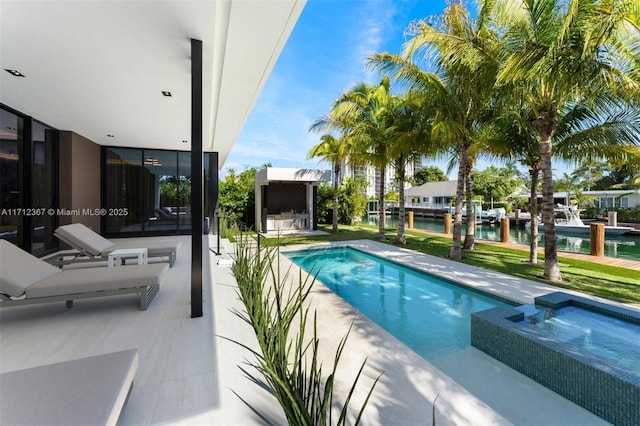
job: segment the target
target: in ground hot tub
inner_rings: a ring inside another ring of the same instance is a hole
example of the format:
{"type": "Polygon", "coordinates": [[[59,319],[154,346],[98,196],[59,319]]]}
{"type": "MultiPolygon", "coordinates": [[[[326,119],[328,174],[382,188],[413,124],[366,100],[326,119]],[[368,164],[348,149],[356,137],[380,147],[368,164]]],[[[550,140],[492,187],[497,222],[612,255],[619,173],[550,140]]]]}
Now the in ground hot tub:
{"type": "Polygon", "coordinates": [[[515,308],[507,307],[498,307],[472,314],[471,319],[471,345],[479,349],[610,422],[619,425],[640,425],[640,313],[635,311],[560,292],[555,292],[536,298],[535,305],[527,305],[515,308]]]}

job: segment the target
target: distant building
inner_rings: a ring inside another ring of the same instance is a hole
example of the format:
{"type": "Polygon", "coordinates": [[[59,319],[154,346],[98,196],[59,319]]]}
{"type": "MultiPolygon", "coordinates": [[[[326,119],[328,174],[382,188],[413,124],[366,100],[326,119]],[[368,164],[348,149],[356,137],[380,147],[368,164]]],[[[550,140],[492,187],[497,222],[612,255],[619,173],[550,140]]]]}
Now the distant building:
{"type": "MultiPolygon", "coordinates": [[[[590,191],[581,191],[582,196],[590,197],[594,197],[596,207],[600,209],[613,208],[631,208],[640,207],[640,190],[590,190],[590,191]]],[[[575,192],[570,193],[564,192],[554,193],[554,200],[559,203],[569,205],[571,195],[575,196],[575,192]]]]}
{"type": "MultiPolygon", "coordinates": [[[[457,180],[452,180],[443,182],[429,182],[417,187],[413,187],[406,190],[405,195],[405,205],[409,206],[437,208],[449,207],[456,194],[457,180]]],[[[599,191],[581,191],[582,196],[594,197],[596,207],[600,209],[613,208],[631,208],[640,207],[640,191],[636,190],[601,190],[599,191]]],[[[559,192],[554,193],[554,203],[568,205],[575,193],[559,192]]],[[[529,193],[528,190],[519,192],[521,197],[528,198],[529,193]]],[[[540,200],[542,194],[538,194],[540,200]]]]}
{"type": "MultiPolygon", "coordinates": [[[[368,165],[360,166],[356,166],[348,162],[344,162],[342,168],[343,172],[343,176],[353,178],[357,176],[364,176],[368,184],[366,191],[366,195],[370,199],[379,197],[380,175],[379,170],[375,167],[368,165]]],[[[386,193],[392,190],[398,191],[397,184],[395,177],[395,168],[390,165],[386,167],[385,174],[385,193],[386,193]]],[[[410,163],[405,170],[406,178],[407,179],[413,176],[415,170],[416,163],[410,163]]],[[[408,189],[411,185],[407,182],[405,182],[405,189],[408,189]]]]}
{"type": "Polygon", "coordinates": [[[440,208],[445,208],[449,207],[456,194],[457,180],[450,180],[452,181],[428,182],[420,186],[410,188],[405,191],[405,205],[412,205],[417,207],[440,208]]]}

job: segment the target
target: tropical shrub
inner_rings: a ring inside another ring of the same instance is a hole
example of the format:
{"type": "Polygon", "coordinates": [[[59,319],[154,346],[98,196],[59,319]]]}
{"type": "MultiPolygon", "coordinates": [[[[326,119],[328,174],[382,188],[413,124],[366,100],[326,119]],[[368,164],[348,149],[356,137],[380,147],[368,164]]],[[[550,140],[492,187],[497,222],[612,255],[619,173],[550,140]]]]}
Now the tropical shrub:
{"type": "Polygon", "coordinates": [[[354,217],[363,217],[366,210],[367,200],[365,193],[367,185],[366,179],[362,176],[358,176],[355,178],[344,178],[341,184],[338,197],[339,199],[339,223],[344,224],[351,225],[354,217]]]}
{"type": "Polygon", "coordinates": [[[633,208],[623,208],[607,209],[607,211],[617,211],[617,219],[619,222],[636,223],[640,223],[640,207],[633,208]]]}
{"type": "Polygon", "coordinates": [[[332,222],[333,200],[333,189],[330,184],[324,182],[317,186],[317,203],[316,207],[318,216],[318,222],[324,224],[329,224],[332,222]]]}
{"type": "Polygon", "coordinates": [[[233,169],[229,169],[227,175],[219,184],[219,202],[221,214],[226,217],[232,222],[236,222],[239,220],[251,227],[255,226],[255,173],[265,167],[269,167],[271,164],[266,164],[259,168],[254,167],[248,168],[239,173],[233,169]]]}
{"type": "MultiPolygon", "coordinates": [[[[333,419],[334,403],[334,384],[337,367],[347,340],[349,331],[339,343],[329,375],[325,379],[322,362],[318,358],[320,341],[317,335],[317,316],[314,310],[311,325],[309,321],[309,308],[305,303],[315,279],[304,279],[300,276],[297,285],[288,286],[288,273],[281,277],[279,271],[279,246],[266,247],[257,252],[253,249],[252,239],[246,234],[239,234],[237,238],[237,249],[232,270],[238,285],[238,293],[247,311],[234,313],[253,326],[262,354],[254,352],[257,362],[253,365],[264,377],[269,387],[281,406],[290,425],[346,425],[349,403],[366,362],[362,364],[344,400],[337,419],[333,419]],[[311,337],[307,336],[311,327],[311,337]]],[[[353,422],[358,424],[378,379],[375,380],[353,422]]]]}

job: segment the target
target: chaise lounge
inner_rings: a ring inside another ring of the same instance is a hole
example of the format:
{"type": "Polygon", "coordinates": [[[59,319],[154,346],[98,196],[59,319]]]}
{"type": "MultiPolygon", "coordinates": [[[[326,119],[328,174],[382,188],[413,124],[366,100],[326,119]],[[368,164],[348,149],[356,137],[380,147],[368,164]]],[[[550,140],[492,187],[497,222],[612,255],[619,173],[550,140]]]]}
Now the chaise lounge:
{"type": "Polygon", "coordinates": [[[133,349],[116,352],[15,371],[0,373],[0,425],[116,425],[121,417],[131,391],[138,364],[138,351],[133,349]]]}
{"type": "Polygon", "coordinates": [[[73,307],[73,300],[127,294],[138,294],[140,310],[145,310],[159,289],[159,284],[168,268],[167,264],[130,265],[125,267],[105,268],[85,268],[61,270],[42,260],[37,258],[5,240],[0,240],[0,307],[14,306],[61,301],[66,301],[67,308],[73,307]]]}
{"type": "Polygon", "coordinates": [[[176,255],[179,244],[147,242],[141,245],[138,241],[120,241],[115,243],[103,237],[81,223],[74,223],[58,227],[53,234],[60,240],[72,247],[74,251],[63,251],[55,254],[46,260],[58,267],[68,264],[82,262],[106,261],[108,257],[109,253],[117,249],[125,249],[137,247],[143,248],[147,248],[149,258],[156,257],[166,258],[170,266],[174,264],[176,259],[176,255]]]}

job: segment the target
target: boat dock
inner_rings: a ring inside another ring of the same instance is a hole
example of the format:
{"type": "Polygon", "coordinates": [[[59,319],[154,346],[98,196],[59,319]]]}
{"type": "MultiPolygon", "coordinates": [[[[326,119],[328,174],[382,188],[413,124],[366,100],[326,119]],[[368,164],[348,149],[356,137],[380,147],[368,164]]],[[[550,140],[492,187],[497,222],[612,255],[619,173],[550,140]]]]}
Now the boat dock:
{"type": "MultiPolygon", "coordinates": [[[[625,268],[637,271],[640,271],[640,261],[602,256],[594,256],[586,254],[569,252],[558,250],[558,257],[571,258],[600,264],[625,268]]],[[[505,243],[498,241],[493,241],[482,239],[476,239],[476,242],[483,244],[493,245],[507,247],[525,252],[529,251],[529,246],[516,243],[505,243]]],[[[409,231],[442,236],[446,236],[445,234],[431,231],[413,228],[409,231]]],[[[538,253],[544,254],[544,246],[538,248],[538,253]]]]}
{"type": "MultiPolygon", "coordinates": [[[[444,215],[450,212],[449,208],[437,207],[405,207],[405,212],[413,211],[414,217],[433,218],[444,219],[444,215]]],[[[399,207],[395,206],[387,210],[387,213],[393,215],[399,215],[399,207]]]]}
{"type": "MultiPolygon", "coordinates": [[[[405,207],[405,213],[412,211],[415,217],[435,219],[444,219],[445,214],[450,213],[450,209],[445,207],[428,207],[413,206],[409,207],[405,207]]],[[[520,213],[518,218],[513,214],[505,216],[510,220],[510,225],[517,227],[524,227],[526,223],[530,220],[530,213],[520,213]]],[[[387,209],[387,214],[398,216],[399,214],[399,208],[395,206],[387,209]]],[[[488,223],[495,222],[495,218],[483,218],[482,222],[488,223]]],[[[369,214],[377,214],[377,211],[370,211],[369,214]]]]}

